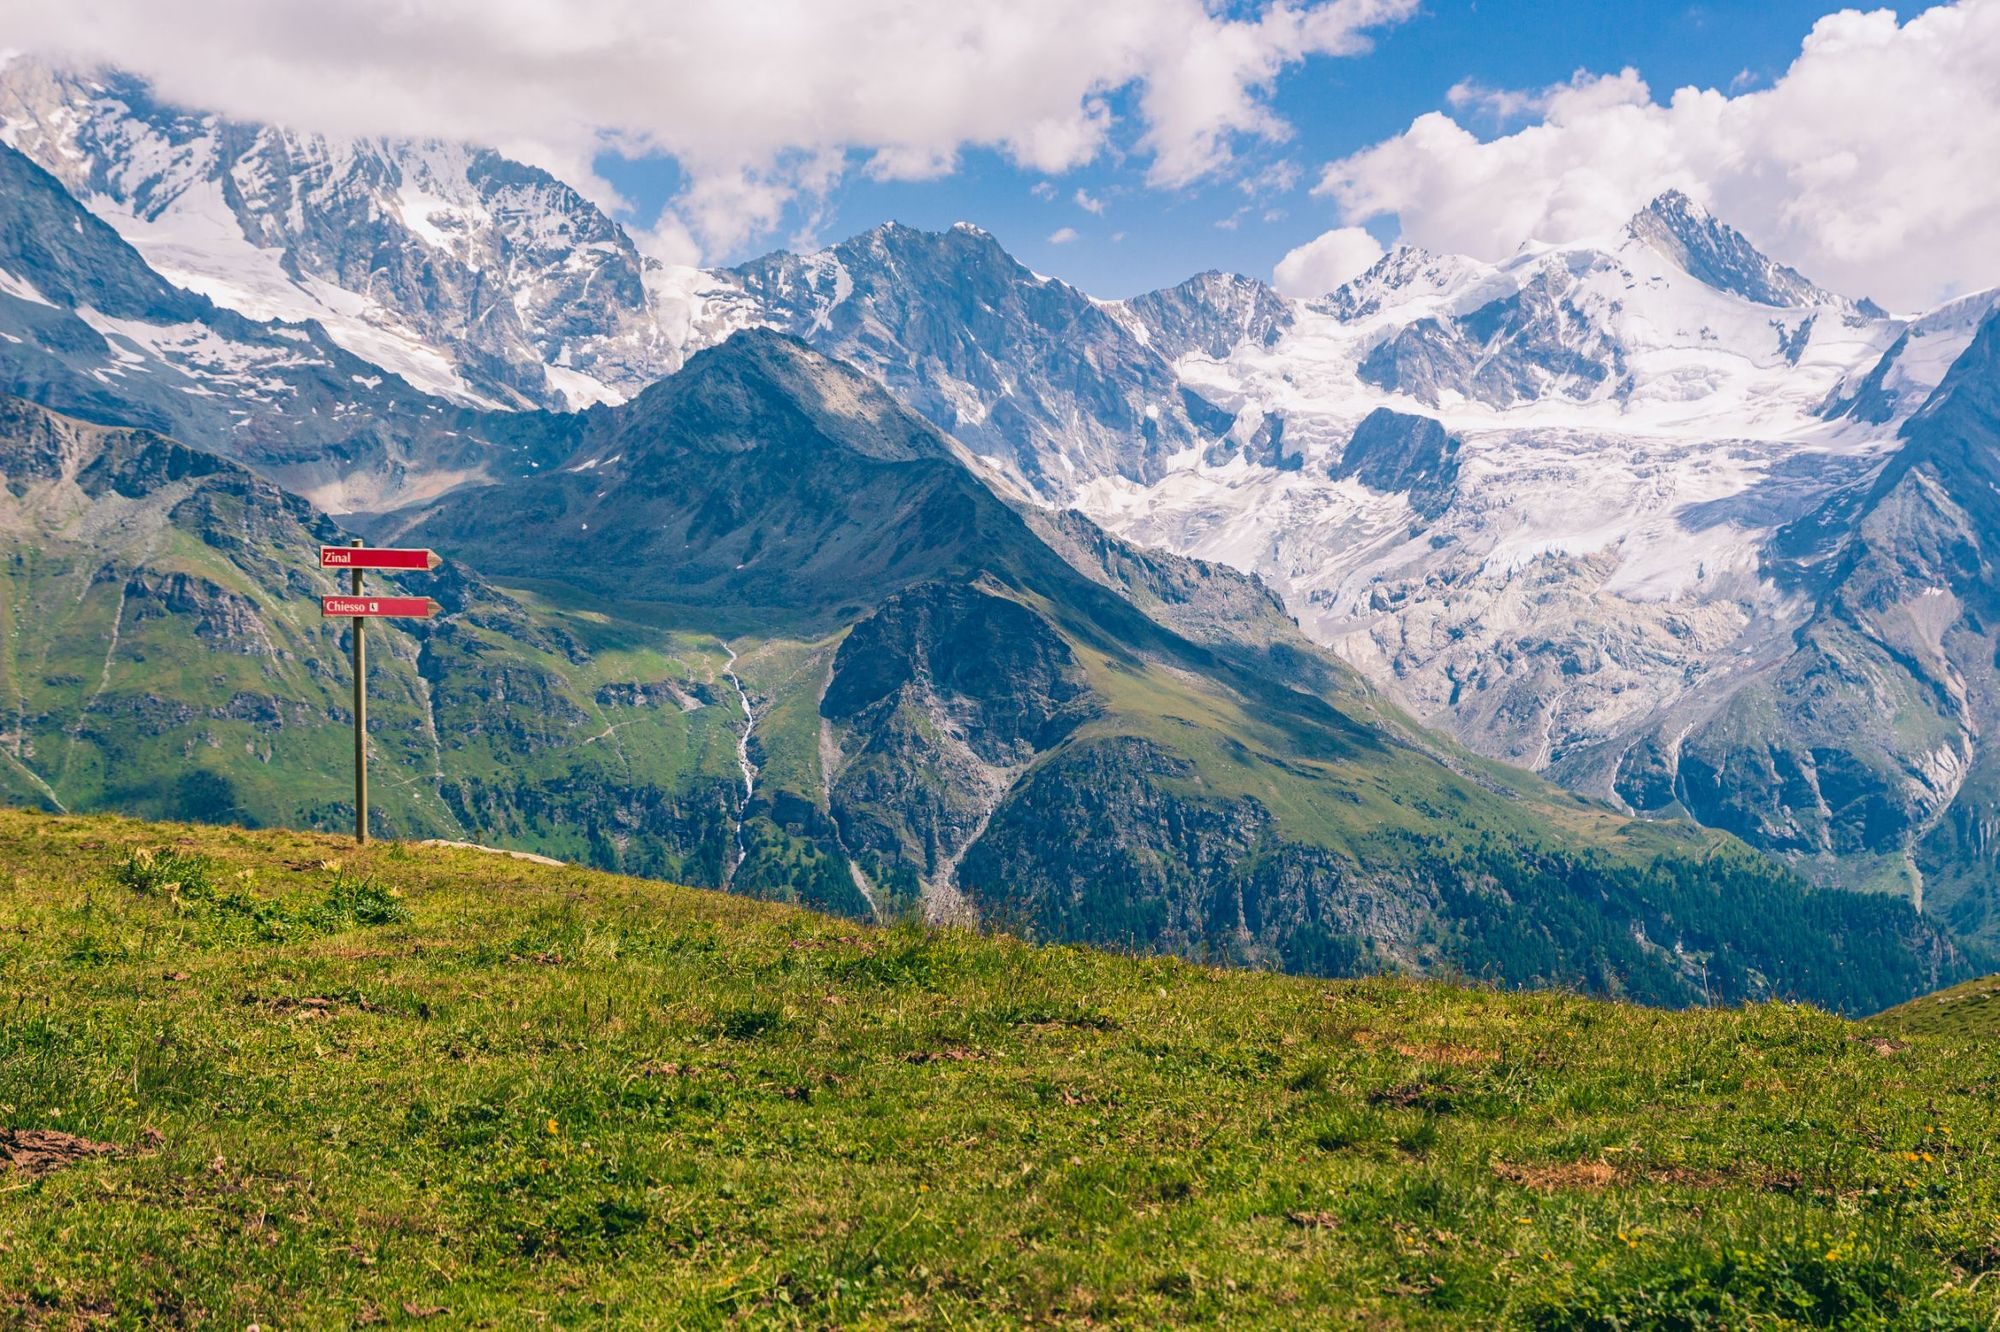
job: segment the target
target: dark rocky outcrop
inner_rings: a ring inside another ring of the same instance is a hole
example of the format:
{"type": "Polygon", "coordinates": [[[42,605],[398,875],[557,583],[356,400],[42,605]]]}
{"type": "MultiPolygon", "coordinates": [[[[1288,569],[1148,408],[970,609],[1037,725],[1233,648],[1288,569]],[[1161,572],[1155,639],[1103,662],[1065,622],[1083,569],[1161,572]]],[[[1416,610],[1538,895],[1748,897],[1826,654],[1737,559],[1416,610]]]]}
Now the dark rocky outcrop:
{"type": "Polygon", "coordinates": [[[1377,407],[1356,428],[1330,474],[1336,478],[1352,478],[1378,491],[1407,494],[1414,509],[1424,517],[1435,517],[1452,504],[1458,475],[1459,441],[1447,433],[1441,423],[1432,418],[1377,407]]]}

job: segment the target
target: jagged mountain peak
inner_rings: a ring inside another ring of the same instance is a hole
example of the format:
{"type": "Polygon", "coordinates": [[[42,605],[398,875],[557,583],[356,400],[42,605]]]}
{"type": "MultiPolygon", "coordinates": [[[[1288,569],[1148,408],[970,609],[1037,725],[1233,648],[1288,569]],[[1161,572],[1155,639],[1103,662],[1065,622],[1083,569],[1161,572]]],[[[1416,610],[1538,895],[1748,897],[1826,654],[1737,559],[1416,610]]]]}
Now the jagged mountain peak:
{"type": "Polygon", "coordinates": [[[1327,295],[1309,303],[1309,309],[1351,322],[1415,303],[1442,301],[1494,277],[1494,268],[1461,254],[1437,254],[1416,245],[1398,244],[1361,274],[1327,295]]]}
{"type": "Polygon", "coordinates": [[[1871,302],[1854,302],[1816,285],[1794,269],[1763,254],[1741,232],[1716,218],[1708,209],[1678,189],[1669,189],[1652,200],[1627,223],[1624,234],[1672,260],[1691,276],[1709,286],[1762,305],[1784,308],[1834,306],[1872,315],[1882,314],[1871,302]]]}
{"type": "Polygon", "coordinates": [[[1197,352],[1220,360],[1244,342],[1266,347],[1274,343],[1294,321],[1292,305],[1265,283],[1243,275],[1211,268],[1171,287],[1145,293],[1122,303],[1123,310],[1133,317],[1149,344],[1174,359],[1197,352]]]}
{"type": "Polygon", "coordinates": [[[1016,262],[992,234],[969,222],[957,222],[942,230],[933,230],[890,219],[869,228],[819,252],[846,255],[874,251],[897,253],[914,252],[940,252],[977,253],[990,258],[1003,259],[1011,264],[1016,262]]]}
{"type": "Polygon", "coordinates": [[[810,255],[776,252],[728,271],[741,301],[767,323],[875,376],[916,412],[1040,496],[1061,499],[1092,478],[1114,474],[1149,483],[1197,434],[1185,415],[1172,366],[1129,312],[1025,268],[992,235],[969,227],[930,232],[891,221],[810,255]]]}
{"type": "MultiPolygon", "coordinates": [[[[650,387],[633,400],[622,437],[634,441],[633,453],[642,454],[667,446],[678,450],[694,439],[705,452],[738,452],[805,435],[868,458],[890,461],[950,457],[950,445],[937,432],[900,407],[876,381],[816,351],[794,335],[762,327],[749,327],[731,334],[725,341],[696,353],[678,373],[650,387]],[[663,434],[652,428],[662,420],[673,420],[678,428],[663,434]]],[[[570,466],[590,469],[605,456],[603,447],[588,444],[570,466]]]]}
{"type": "Polygon", "coordinates": [[[649,311],[644,260],[623,228],[576,190],[544,171],[473,145],[420,140],[341,138],[239,121],[166,103],[142,79],[114,70],[78,70],[25,56],[0,65],[0,137],[51,173],[171,281],[252,319],[315,320],[346,350],[395,372],[426,392],[474,406],[580,406],[624,397],[674,367],[680,352],[649,311]]]}

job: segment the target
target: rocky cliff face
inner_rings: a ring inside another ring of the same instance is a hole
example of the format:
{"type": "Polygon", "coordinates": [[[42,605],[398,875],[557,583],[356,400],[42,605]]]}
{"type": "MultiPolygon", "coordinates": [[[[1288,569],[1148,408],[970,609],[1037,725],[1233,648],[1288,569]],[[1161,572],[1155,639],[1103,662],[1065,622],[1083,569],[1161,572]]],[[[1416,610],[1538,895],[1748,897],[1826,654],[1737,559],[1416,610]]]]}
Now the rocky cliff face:
{"type": "Polygon", "coordinates": [[[1909,894],[1977,935],[2000,931],[1992,889],[1990,736],[1996,687],[1994,618],[2000,607],[1991,548],[2000,522],[1994,487],[2000,434],[2000,318],[1989,318],[1929,404],[1903,428],[1901,445],[1876,475],[1800,522],[1797,543],[1819,558],[1777,571],[1810,587],[1815,603],[1791,650],[1678,732],[1657,734],[1631,750],[1620,771],[1620,792],[1642,809],[1678,804],[1833,881],[1858,881],[1909,894]]]}
{"type": "Polygon", "coordinates": [[[626,231],[575,191],[546,173],[489,151],[427,141],[345,141],[226,120],[160,103],[140,81],[111,72],[83,74],[20,56],[0,66],[0,118],[6,141],[44,167],[111,224],[167,279],[252,318],[319,322],[343,350],[398,374],[416,387],[475,407],[579,407],[635,392],[679,362],[650,311],[643,262],[626,231]]]}
{"type": "Polygon", "coordinates": [[[1146,342],[1174,362],[1195,353],[1219,360],[1227,357],[1240,345],[1270,346],[1293,323],[1292,305],[1265,284],[1244,276],[1209,270],[1175,286],[1134,297],[1120,304],[1119,310],[1144,331],[1146,342]]]}
{"type": "Polygon", "coordinates": [[[1663,254],[1704,285],[1777,309],[1825,307],[1879,318],[1884,313],[1870,301],[1850,301],[1813,284],[1792,268],[1778,263],[1756,249],[1740,232],[1718,220],[1678,190],[1669,190],[1652,201],[1628,223],[1626,234],[1663,254]]]}
{"type": "Polygon", "coordinates": [[[422,393],[335,345],[318,326],[257,322],[162,280],[110,227],[78,205],[55,179],[13,150],[0,149],[0,381],[14,392],[78,416],[163,430],[250,465],[335,508],[388,507],[478,478],[530,469],[552,452],[567,452],[570,420],[527,413],[485,414],[456,408],[422,393]]]}
{"type": "Polygon", "coordinates": [[[976,580],[924,583],[894,596],[854,628],[840,646],[820,708],[830,740],[829,793],[845,846],[873,881],[891,887],[915,874],[918,891],[903,907],[927,906],[938,917],[970,919],[960,894],[959,865],[968,848],[983,834],[994,807],[1027,768],[1102,708],[1071,648],[1048,622],[995,586],[976,580]]]}
{"type": "Polygon", "coordinates": [[[1335,479],[1352,478],[1377,491],[1406,494],[1413,509],[1422,517],[1435,518],[1452,504],[1457,477],[1460,442],[1448,435],[1441,423],[1431,418],[1378,407],[1358,424],[1330,473],[1335,479]]]}
{"type": "Polygon", "coordinates": [[[731,271],[763,321],[875,376],[919,414],[978,453],[995,460],[1034,493],[1049,499],[1068,495],[1079,481],[1110,474],[1147,482],[1162,474],[1165,459],[1198,437],[1184,410],[1170,363],[1133,324],[1064,283],[1035,275],[1005,253],[990,235],[966,224],[933,234],[889,223],[812,256],[778,254],[731,271]]]}

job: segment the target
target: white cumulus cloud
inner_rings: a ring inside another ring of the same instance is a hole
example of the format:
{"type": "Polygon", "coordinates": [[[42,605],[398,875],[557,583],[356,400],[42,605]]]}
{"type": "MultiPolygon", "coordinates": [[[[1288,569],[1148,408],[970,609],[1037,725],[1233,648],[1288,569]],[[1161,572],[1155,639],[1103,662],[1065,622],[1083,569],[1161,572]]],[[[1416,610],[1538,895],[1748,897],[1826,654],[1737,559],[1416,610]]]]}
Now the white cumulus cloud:
{"type": "Polygon", "coordinates": [[[1313,297],[1326,294],[1367,269],[1384,255],[1383,247],[1364,228],[1346,227],[1328,231],[1311,241],[1290,251],[1275,266],[1272,284],[1283,294],[1298,297],[1313,297]]]}
{"type": "Polygon", "coordinates": [[[0,29],[8,46],[82,63],[117,65],[147,78],[165,99],[207,111],[339,135],[393,135],[473,141],[522,155],[608,195],[589,167],[601,151],[672,156],[689,184],[654,231],[669,248],[725,253],[769,232],[788,206],[858,168],[878,178],[923,179],[951,172],[966,148],[990,148],[1026,170],[1058,175],[1115,148],[1143,153],[1152,183],[1177,188],[1228,165],[1241,139],[1281,140],[1290,130],[1268,101],[1277,76],[1312,56],[1357,54],[1367,48],[1367,30],[1408,17],[1418,0],[1278,0],[1226,8],[1196,0],[751,0],[247,0],[0,0],[0,29]],[[1136,112],[1129,128],[1114,120],[1112,100],[1125,97],[1136,112]]]}
{"type": "Polygon", "coordinates": [[[1406,132],[1328,165],[1316,191],[1333,199],[1348,225],[1393,215],[1405,240],[1436,250],[1500,259],[1530,239],[1563,242],[1607,234],[1668,186],[1682,188],[1771,254],[1827,286],[1910,310],[2000,280],[2000,0],[1962,0],[1923,11],[1902,24],[1891,11],[1834,13],[1814,25],[1789,69],[1768,87],[1734,94],[1688,86],[1659,101],[1637,71],[1579,77],[1555,87],[1513,94],[1465,83],[1453,90],[1453,107],[1487,116],[1535,115],[1536,123],[1485,141],[1442,112],[1419,117],[1406,132]]]}
{"type": "Polygon", "coordinates": [[[1079,239],[1079,232],[1074,228],[1065,226],[1058,229],[1049,235],[1047,239],[1048,243],[1054,245],[1068,245],[1079,239]]]}

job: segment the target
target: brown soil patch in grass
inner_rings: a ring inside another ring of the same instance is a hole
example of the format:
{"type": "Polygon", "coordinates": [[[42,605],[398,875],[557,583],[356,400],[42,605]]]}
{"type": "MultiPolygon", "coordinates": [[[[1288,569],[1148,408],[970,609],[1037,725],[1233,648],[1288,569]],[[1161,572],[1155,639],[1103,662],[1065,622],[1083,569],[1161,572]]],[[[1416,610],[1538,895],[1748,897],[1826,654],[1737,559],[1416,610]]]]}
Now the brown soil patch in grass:
{"type": "Polygon", "coordinates": [[[120,1149],[114,1144],[93,1141],[56,1130],[0,1128],[0,1159],[11,1170],[35,1179],[85,1159],[116,1154],[120,1149]]]}
{"type": "Polygon", "coordinates": [[[939,1050],[920,1050],[907,1053],[903,1056],[904,1062],[915,1064],[922,1064],[942,1062],[956,1062],[981,1061],[987,1057],[984,1053],[963,1047],[947,1047],[939,1050]]]}
{"type": "Polygon", "coordinates": [[[1392,1047],[1398,1055],[1428,1062],[1452,1066],[1476,1066],[1497,1062],[1497,1053],[1450,1043],[1435,1043],[1420,1045],[1397,1044],[1392,1047]]]}
{"type": "Polygon", "coordinates": [[[1708,1190],[1739,1186],[1764,1192],[1790,1193],[1802,1187],[1797,1173],[1756,1168],[1739,1171],[1694,1168],[1685,1166],[1621,1168],[1602,1161],[1580,1161],[1530,1165],[1499,1162],[1492,1166],[1493,1173],[1500,1178],[1545,1193],[1567,1190],[1600,1190],[1622,1184],[1642,1182],[1673,1187],[1708,1190]]]}
{"type": "Polygon", "coordinates": [[[1540,1192],[1553,1193],[1562,1190],[1600,1190],[1621,1182],[1621,1172],[1610,1164],[1599,1161],[1532,1165],[1495,1163],[1492,1168],[1495,1176],[1540,1192]]]}

